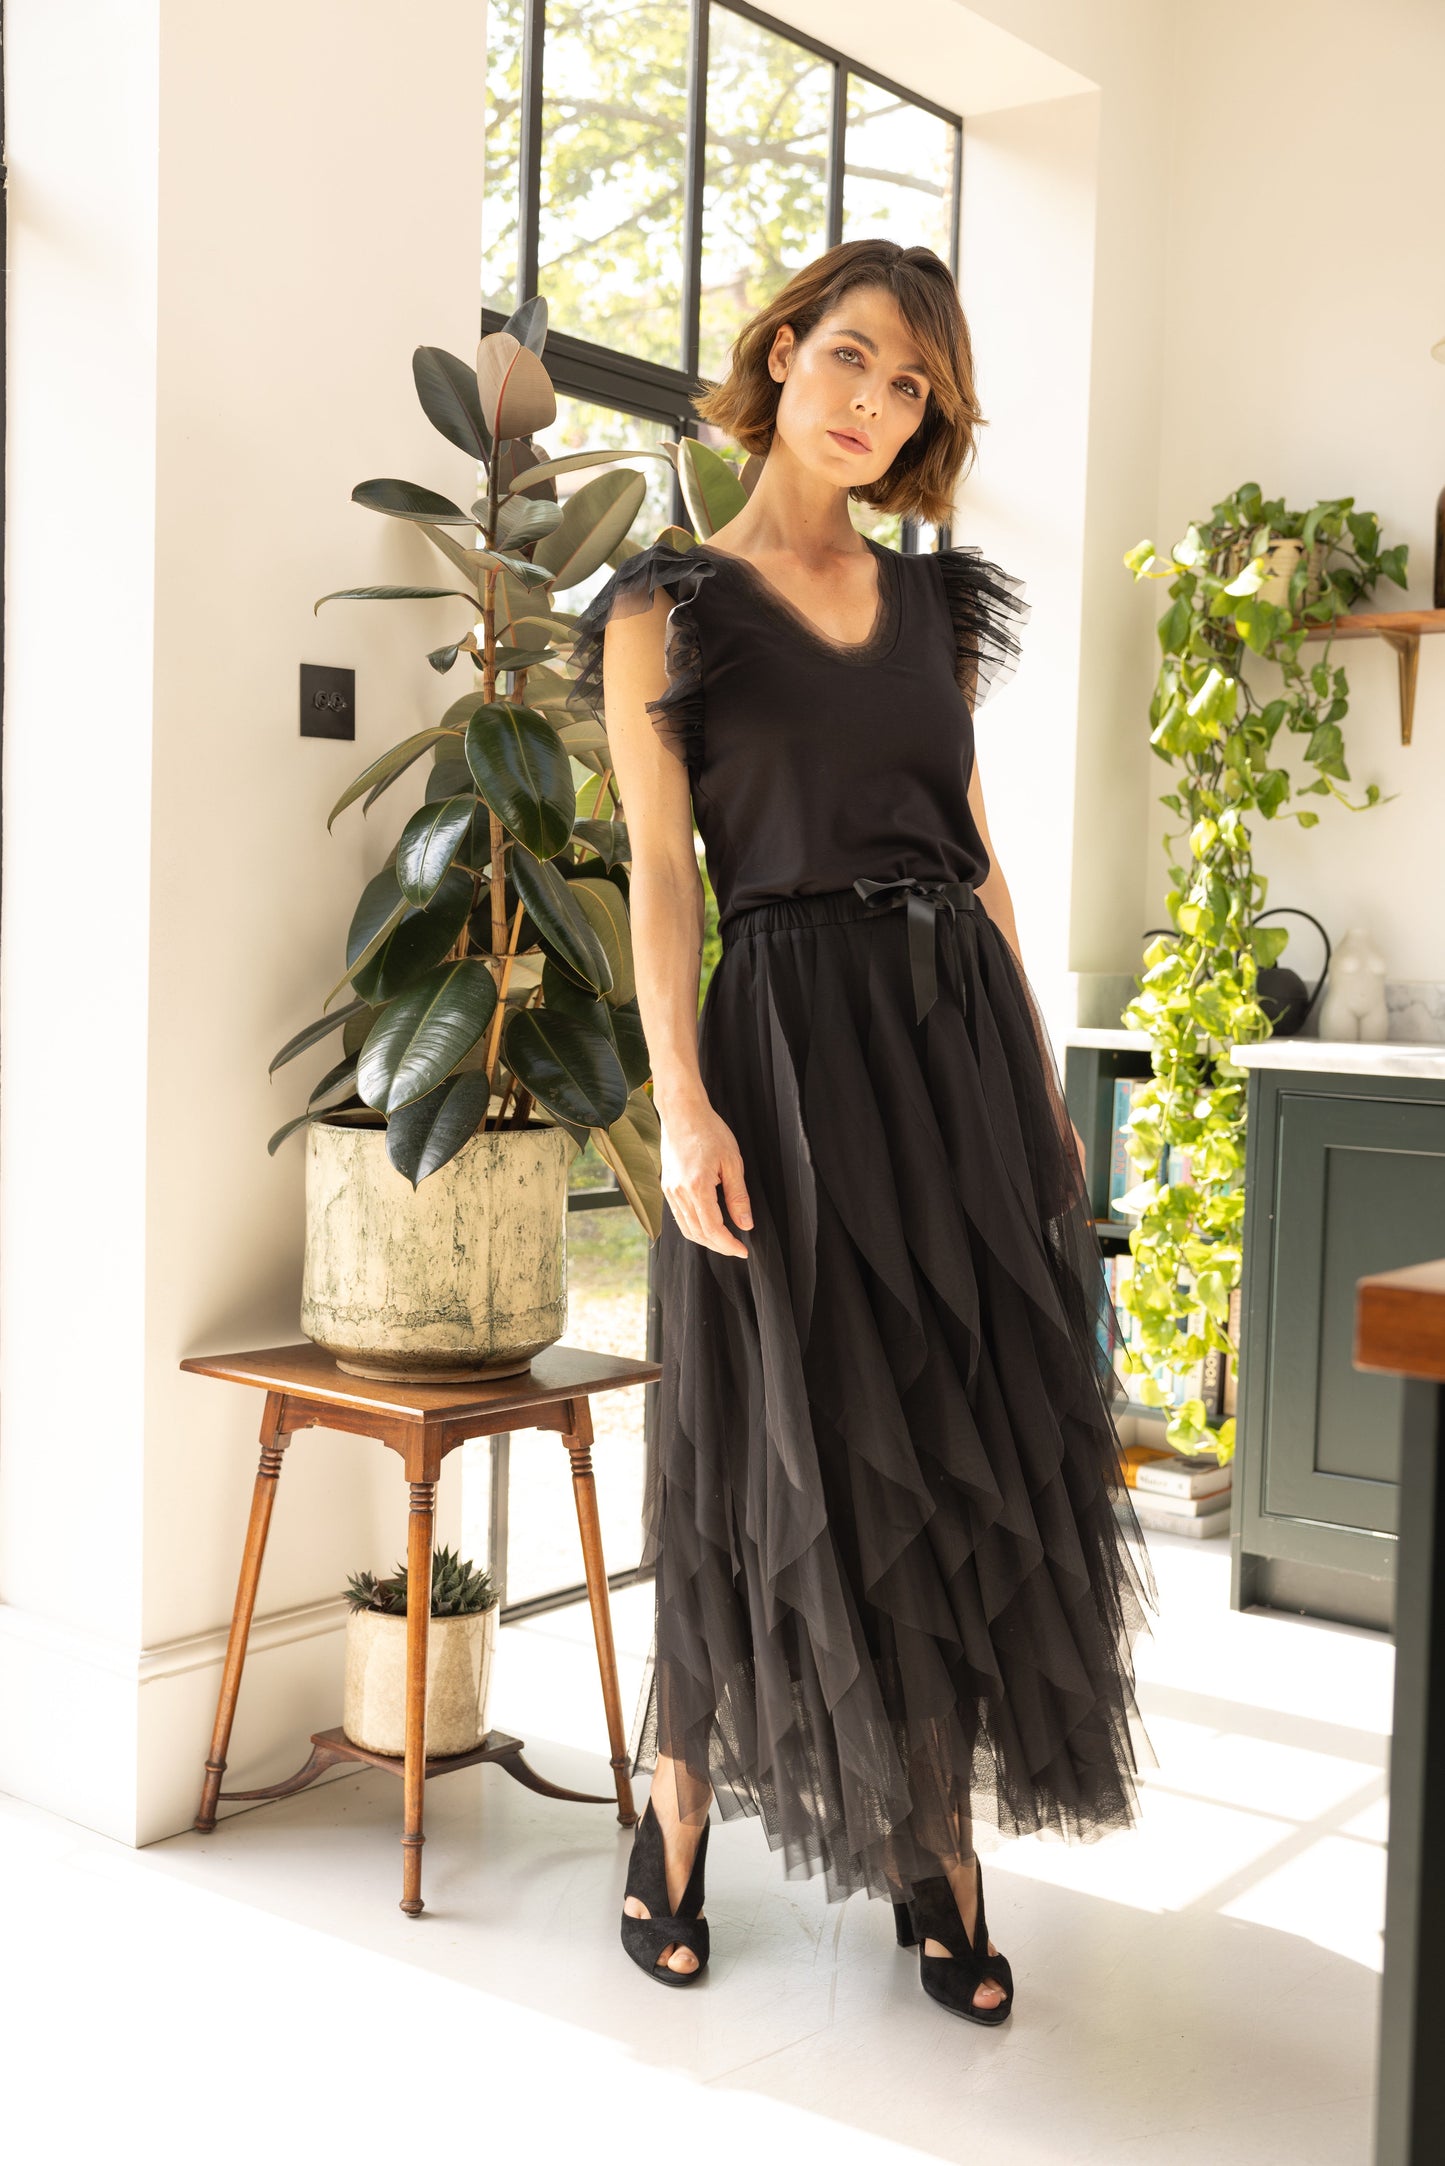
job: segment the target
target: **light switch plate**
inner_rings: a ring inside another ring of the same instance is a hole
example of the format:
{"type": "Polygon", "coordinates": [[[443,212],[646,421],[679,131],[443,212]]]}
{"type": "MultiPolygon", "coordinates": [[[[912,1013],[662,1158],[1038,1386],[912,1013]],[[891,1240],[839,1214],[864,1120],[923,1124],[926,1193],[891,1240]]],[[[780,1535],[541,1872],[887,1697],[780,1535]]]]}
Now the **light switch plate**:
{"type": "Polygon", "coordinates": [[[355,670],[348,668],[302,664],[300,668],[300,732],[302,736],[355,740],[355,670]]]}

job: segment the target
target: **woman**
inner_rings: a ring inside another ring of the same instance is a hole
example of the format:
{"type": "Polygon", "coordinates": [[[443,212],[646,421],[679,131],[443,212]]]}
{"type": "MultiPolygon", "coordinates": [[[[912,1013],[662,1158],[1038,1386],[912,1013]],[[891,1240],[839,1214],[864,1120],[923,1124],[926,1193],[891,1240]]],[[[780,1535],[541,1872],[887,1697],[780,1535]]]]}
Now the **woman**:
{"type": "Polygon", "coordinates": [[[949,271],[931,251],[871,239],[834,248],[798,274],[735,341],[730,374],[698,410],[765,462],[745,509],[696,549],[658,543],[626,560],[581,616],[574,653],[583,694],[601,692],[631,841],[631,906],[639,1004],[662,1128],[664,1372],[645,1508],[645,1560],[656,1567],[657,1630],[636,1763],[655,1767],[629,1870],[621,1935],[630,1955],[664,1984],[695,1983],[709,1955],[703,1889],[708,1811],[756,1813],[790,1876],[823,1874],[830,1900],[860,1889],[893,1901],[900,1945],[920,1944],[923,1987],[953,2013],[997,2024],[1013,2007],[1010,1967],[988,1938],[973,1826],[1089,1839],[1138,1817],[1133,1773],[1150,1750],[1133,1701],[1132,1645],[1155,1589],[1136,1520],[1110,1503],[1118,1451],[1101,1261],[1073,1130],[1021,957],[1008,887],[993,857],[973,749],[972,710],[1017,659],[1023,585],[968,548],[905,557],[860,534],[849,501],[944,523],[979,427],[968,330],[949,271]],[[704,906],[692,835],[694,811],[718,905],[723,952],[697,1014],[704,906]]]}

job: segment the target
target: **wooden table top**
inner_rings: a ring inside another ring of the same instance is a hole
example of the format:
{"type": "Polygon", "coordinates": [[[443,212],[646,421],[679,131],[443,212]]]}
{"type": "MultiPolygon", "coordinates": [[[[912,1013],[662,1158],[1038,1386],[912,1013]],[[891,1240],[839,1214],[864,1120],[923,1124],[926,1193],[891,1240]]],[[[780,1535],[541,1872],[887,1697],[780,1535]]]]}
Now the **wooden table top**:
{"type": "Polygon", "coordinates": [[[1445,1262],[1445,1258],[1362,1277],[1357,1284],[1354,1366],[1445,1383],[1445,1262]]]}
{"type": "Polygon", "coordinates": [[[319,1401],[417,1421],[481,1411],[492,1413],[517,1411],[519,1415],[560,1400],[655,1380],[662,1375],[661,1364],[555,1343],[534,1357],[529,1371],[487,1382],[422,1383],[401,1379],[386,1381],[353,1376],[340,1369],[331,1353],[309,1340],[273,1347],[182,1359],[180,1369],[319,1401]]]}

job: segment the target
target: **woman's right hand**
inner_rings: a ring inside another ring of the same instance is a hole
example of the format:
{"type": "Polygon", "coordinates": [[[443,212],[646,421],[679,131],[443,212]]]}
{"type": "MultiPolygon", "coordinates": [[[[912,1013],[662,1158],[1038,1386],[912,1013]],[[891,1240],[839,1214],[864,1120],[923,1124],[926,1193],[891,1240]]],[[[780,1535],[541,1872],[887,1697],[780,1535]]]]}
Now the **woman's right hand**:
{"type": "Polygon", "coordinates": [[[752,1218],[739,1148],[732,1132],[706,1099],[677,1108],[662,1119],[661,1160],[662,1189],[681,1230],[688,1239],[727,1255],[746,1257],[749,1250],[729,1231],[719,1207],[717,1191],[721,1185],[727,1210],[735,1224],[750,1229],[752,1218]]]}

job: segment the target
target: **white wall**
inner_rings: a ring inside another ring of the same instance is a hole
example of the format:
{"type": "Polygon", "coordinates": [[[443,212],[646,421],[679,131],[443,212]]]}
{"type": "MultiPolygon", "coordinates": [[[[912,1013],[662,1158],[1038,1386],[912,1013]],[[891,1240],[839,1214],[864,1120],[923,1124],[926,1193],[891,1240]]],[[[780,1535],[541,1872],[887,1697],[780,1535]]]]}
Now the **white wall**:
{"type": "MultiPolygon", "coordinates": [[[[265,1139],[303,1101],[316,1061],[266,1077],[278,1044],[321,1009],[360,885],[387,849],[385,820],[325,816],[351,774],[453,695],[422,658],[447,608],[311,607],[328,589],[420,573],[427,544],[348,502],[357,479],[398,473],[454,490],[464,463],[424,422],[410,380],[411,349],[424,341],[469,354],[477,337],[485,9],[471,0],[434,0],[421,19],[379,0],[265,0],[239,13],[119,0],[11,0],[6,25],[11,174],[10,393],[0,1306],[5,1379],[0,1475],[0,1784],[129,1841],[173,1831],[193,1816],[255,1464],[262,1394],[178,1373],[183,1355],[297,1339],[302,1218],[300,1138],[269,1160],[265,1139]],[[359,673],[356,744],[298,737],[300,661],[352,663],[359,673]]],[[[285,1773],[308,1729],[334,1719],[341,1589],[358,1564],[389,1565],[404,1547],[405,1485],[381,1446],[310,1430],[290,1446],[261,1593],[260,1657],[243,1693],[230,1764],[237,1785],[285,1773]]]]}
{"type": "MultiPolygon", "coordinates": [[[[1278,0],[1275,6],[1180,10],[1169,183],[1173,240],[1165,289],[1166,378],[1159,505],[1151,536],[1166,549],[1228,489],[1250,478],[1297,507],[1344,495],[1381,517],[1387,542],[1409,542],[1409,592],[1381,583],[1374,608],[1431,607],[1434,506],[1445,477],[1445,369],[1428,352],[1445,333],[1439,146],[1445,66],[1445,12],[1432,0],[1381,0],[1363,17],[1343,0],[1278,0]],[[1225,253],[1202,277],[1199,237],[1208,233],[1225,253]]],[[[1422,640],[1413,745],[1400,746],[1395,658],[1382,641],[1335,643],[1331,660],[1347,668],[1353,701],[1343,724],[1355,801],[1372,779],[1396,801],[1356,815],[1326,797],[1302,801],[1322,813],[1318,828],[1264,822],[1256,831],[1256,866],[1271,879],[1266,904],[1302,904],[1335,936],[1358,922],[1380,942],[1391,978],[1445,980],[1445,856],[1438,841],[1445,794],[1445,638],[1422,640]]],[[[1146,905],[1155,924],[1164,892],[1163,814],[1154,806],[1146,905]]],[[[1292,927],[1290,960],[1313,983],[1321,946],[1309,925],[1282,917],[1292,927]]],[[[1167,785],[1151,760],[1150,804],[1167,785]]]]}

